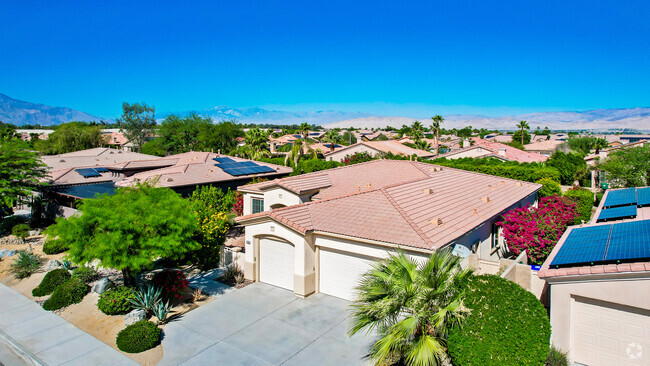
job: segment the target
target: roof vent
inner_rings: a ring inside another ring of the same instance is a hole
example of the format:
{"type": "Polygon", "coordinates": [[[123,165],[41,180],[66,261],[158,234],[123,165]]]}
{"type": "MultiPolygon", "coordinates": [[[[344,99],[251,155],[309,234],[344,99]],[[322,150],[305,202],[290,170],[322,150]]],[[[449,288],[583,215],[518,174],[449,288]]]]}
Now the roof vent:
{"type": "Polygon", "coordinates": [[[66,160],[62,159],[58,162],[62,163],[65,162],[65,161],[66,160]]]}
{"type": "Polygon", "coordinates": [[[371,188],[372,187],[371,183],[367,183],[366,186],[366,188],[371,188]]]}
{"type": "Polygon", "coordinates": [[[522,186],[522,183],[521,182],[517,182],[514,184],[520,187],[522,186]]]}
{"type": "Polygon", "coordinates": [[[213,169],[209,169],[209,173],[213,173],[215,171],[213,169]]]}
{"type": "Polygon", "coordinates": [[[444,224],[441,218],[437,218],[430,221],[431,223],[434,227],[438,227],[444,224]]]}
{"type": "Polygon", "coordinates": [[[495,188],[491,185],[488,185],[489,190],[490,189],[494,189],[495,188]]]}
{"type": "Polygon", "coordinates": [[[164,181],[169,182],[173,182],[173,179],[172,178],[168,178],[164,181]]]}
{"type": "Polygon", "coordinates": [[[489,197],[490,196],[484,196],[486,197],[482,197],[481,200],[486,203],[490,203],[491,201],[489,197]]]}
{"type": "Polygon", "coordinates": [[[478,209],[476,208],[474,208],[474,215],[478,215],[478,209]]]}
{"type": "Polygon", "coordinates": [[[425,188],[424,193],[428,195],[432,195],[434,193],[433,189],[429,188],[430,189],[426,189],[425,188]]]}

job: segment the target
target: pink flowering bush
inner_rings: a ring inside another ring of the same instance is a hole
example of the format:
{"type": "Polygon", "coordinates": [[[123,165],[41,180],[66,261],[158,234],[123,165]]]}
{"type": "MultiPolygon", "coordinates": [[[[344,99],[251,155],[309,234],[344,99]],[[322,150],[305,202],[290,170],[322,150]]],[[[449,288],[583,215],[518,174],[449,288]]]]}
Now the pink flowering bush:
{"type": "Polygon", "coordinates": [[[539,204],[537,208],[529,206],[512,210],[505,214],[502,221],[496,223],[503,228],[503,235],[509,250],[518,255],[523,251],[527,252],[529,264],[542,264],[549,254],[568,226],[573,223],[577,215],[575,203],[569,199],[555,195],[548,197],[544,197],[539,200],[539,204]]]}
{"type": "Polygon", "coordinates": [[[189,284],[189,282],[181,271],[170,269],[164,269],[164,270],[155,274],[152,282],[155,287],[162,289],[162,294],[165,299],[170,300],[181,300],[185,291],[189,284]]]}

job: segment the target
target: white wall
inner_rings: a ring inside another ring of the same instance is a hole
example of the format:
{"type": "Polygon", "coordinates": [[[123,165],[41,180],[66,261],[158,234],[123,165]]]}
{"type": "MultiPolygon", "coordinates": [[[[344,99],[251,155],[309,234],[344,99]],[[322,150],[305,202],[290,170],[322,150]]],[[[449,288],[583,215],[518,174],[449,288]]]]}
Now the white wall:
{"type": "MultiPolygon", "coordinates": [[[[250,199],[255,198],[264,199],[264,195],[262,193],[256,194],[258,193],[244,193],[243,196],[243,215],[248,215],[252,214],[252,200],[250,199]]],[[[266,202],[265,204],[265,209],[266,207],[266,202]]]]}
{"type": "Polygon", "coordinates": [[[271,189],[265,190],[264,195],[264,207],[265,211],[270,210],[272,205],[281,204],[285,206],[291,206],[303,203],[300,196],[283,188],[279,187],[276,187],[271,189]]]}

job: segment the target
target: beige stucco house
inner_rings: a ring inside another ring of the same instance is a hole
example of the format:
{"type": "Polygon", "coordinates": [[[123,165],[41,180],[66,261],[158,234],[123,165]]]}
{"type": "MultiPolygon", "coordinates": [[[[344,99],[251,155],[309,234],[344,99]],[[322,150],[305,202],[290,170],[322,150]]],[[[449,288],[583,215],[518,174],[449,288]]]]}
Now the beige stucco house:
{"type": "Polygon", "coordinates": [[[650,364],[650,202],[640,200],[644,197],[650,197],[650,191],[635,195],[628,195],[636,200],[628,205],[611,200],[612,207],[605,208],[608,204],[608,196],[612,197],[622,190],[609,190],[606,194],[592,221],[600,223],[570,227],[563,235],[537,275],[545,280],[550,288],[550,317],[552,329],[552,342],[555,346],[568,352],[570,359],[577,364],[594,366],[623,365],[638,366],[650,364]],[[611,221],[602,222],[603,218],[612,217],[611,221]],[[634,215],[629,215],[628,210],[636,211],[634,215]]]}
{"type": "Polygon", "coordinates": [[[371,268],[373,262],[400,249],[414,258],[425,258],[437,249],[449,248],[461,253],[476,253],[479,260],[498,262],[503,244],[496,222],[510,209],[536,203],[540,185],[411,161],[375,160],[374,161],[239,187],[244,196],[244,215],[236,220],[245,226],[245,275],[247,279],[264,282],[294,291],[300,298],[318,292],[353,300],[357,283],[361,275],[371,268]]]}
{"type": "Polygon", "coordinates": [[[434,156],[434,154],[428,151],[411,148],[395,140],[389,140],[385,141],[365,141],[350,145],[333,152],[329,152],[325,154],[325,159],[328,161],[335,161],[342,162],[347,155],[351,155],[362,152],[366,152],[372,156],[377,157],[387,153],[391,153],[395,155],[412,156],[416,156],[419,158],[429,158],[434,156]]]}

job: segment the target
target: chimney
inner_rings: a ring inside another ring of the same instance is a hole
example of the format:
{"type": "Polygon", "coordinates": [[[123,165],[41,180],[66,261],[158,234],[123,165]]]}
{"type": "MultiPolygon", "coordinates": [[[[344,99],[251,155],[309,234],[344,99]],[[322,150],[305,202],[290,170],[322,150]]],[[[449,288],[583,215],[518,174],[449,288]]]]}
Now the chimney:
{"type": "Polygon", "coordinates": [[[506,148],[499,148],[498,151],[498,155],[505,157],[506,155],[506,148]]]}
{"type": "Polygon", "coordinates": [[[462,142],[462,148],[465,148],[470,146],[470,144],[469,139],[464,139],[462,142]]]}

